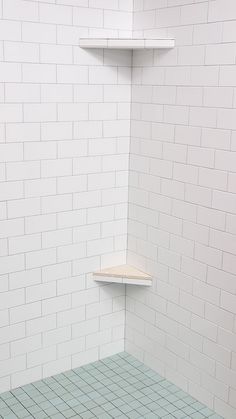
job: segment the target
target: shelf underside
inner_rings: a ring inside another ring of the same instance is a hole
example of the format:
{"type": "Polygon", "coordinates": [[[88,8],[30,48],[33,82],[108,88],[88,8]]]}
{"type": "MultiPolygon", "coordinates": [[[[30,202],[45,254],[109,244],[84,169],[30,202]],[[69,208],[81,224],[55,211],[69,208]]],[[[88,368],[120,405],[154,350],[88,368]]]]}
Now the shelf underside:
{"type": "Polygon", "coordinates": [[[147,274],[135,268],[128,265],[122,265],[105,269],[93,273],[94,280],[98,282],[114,283],[134,285],[148,286],[152,286],[152,277],[147,274]]]}
{"type": "Polygon", "coordinates": [[[131,49],[129,50],[138,49],[167,49],[175,47],[175,40],[170,38],[150,39],[119,39],[115,38],[111,39],[112,38],[80,38],[79,44],[81,48],[86,48],[117,49],[131,49]]]}

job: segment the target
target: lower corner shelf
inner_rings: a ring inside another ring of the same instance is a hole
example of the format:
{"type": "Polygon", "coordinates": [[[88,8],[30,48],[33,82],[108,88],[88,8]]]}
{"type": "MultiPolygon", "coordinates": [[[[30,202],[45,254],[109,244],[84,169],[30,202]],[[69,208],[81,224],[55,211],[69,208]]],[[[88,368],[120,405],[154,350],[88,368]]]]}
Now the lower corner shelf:
{"type": "Polygon", "coordinates": [[[94,272],[93,275],[94,280],[98,282],[114,283],[134,285],[147,286],[152,286],[152,277],[149,275],[131,266],[127,265],[121,265],[113,267],[94,272]]]}

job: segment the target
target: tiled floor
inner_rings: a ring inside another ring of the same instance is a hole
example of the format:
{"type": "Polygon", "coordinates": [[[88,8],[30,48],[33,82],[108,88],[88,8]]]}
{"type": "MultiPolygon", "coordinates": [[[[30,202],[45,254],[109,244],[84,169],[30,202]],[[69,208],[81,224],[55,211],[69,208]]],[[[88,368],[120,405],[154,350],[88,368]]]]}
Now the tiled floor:
{"type": "Polygon", "coordinates": [[[34,418],[38,419],[51,418],[55,419],[74,418],[82,418],[86,419],[95,418],[103,419],[114,418],[135,418],[156,419],[160,418],[171,419],[182,419],[186,418],[199,419],[209,418],[214,419],[220,419],[220,417],[200,403],[126,353],[122,353],[97,362],[39,381],[0,395],[0,417],[5,419],[34,418]]]}

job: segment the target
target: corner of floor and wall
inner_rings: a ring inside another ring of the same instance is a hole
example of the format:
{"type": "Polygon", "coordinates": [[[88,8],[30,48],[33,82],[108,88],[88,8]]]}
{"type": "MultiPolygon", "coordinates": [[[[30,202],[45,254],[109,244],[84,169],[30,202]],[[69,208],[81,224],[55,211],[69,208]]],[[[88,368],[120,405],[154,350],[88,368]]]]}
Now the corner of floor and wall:
{"type": "Polygon", "coordinates": [[[236,419],[236,123],[236,0],[30,0],[0,0],[0,392],[88,363],[125,350],[227,419],[236,419]],[[123,50],[85,50],[78,46],[79,37],[173,37],[177,42],[175,48],[168,50],[145,50],[132,52],[123,50]],[[92,272],[103,267],[127,263],[153,275],[153,287],[112,284],[100,285],[93,281],[92,272]]]}

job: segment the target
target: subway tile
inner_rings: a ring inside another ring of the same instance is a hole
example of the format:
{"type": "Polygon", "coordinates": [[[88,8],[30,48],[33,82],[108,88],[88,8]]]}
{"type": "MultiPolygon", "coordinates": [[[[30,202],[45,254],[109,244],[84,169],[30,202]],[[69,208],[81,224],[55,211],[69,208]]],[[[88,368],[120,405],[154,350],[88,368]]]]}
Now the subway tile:
{"type": "Polygon", "coordinates": [[[22,25],[22,40],[25,42],[30,42],[49,43],[56,43],[56,28],[54,25],[44,24],[43,23],[23,22],[22,25]]]}
{"type": "Polygon", "coordinates": [[[24,21],[37,21],[38,19],[38,9],[37,4],[33,2],[28,5],[24,1],[20,0],[4,0],[3,5],[3,15],[4,19],[24,21]]]}
{"type": "Polygon", "coordinates": [[[39,234],[35,234],[37,235],[27,235],[15,237],[11,239],[9,239],[9,254],[15,254],[19,253],[28,252],[41,249],[41,238],[39,234]]]}
{"type": "Polygon", "coordinates": [[[72,23],[72,8],[64,6],[65,5],[45,4],[40,4],[39,7],[39,15],[40,21],[44,23],[65,24],[71,25],[72,23]]]}
{"type": "Polygon", "coordinates": [[[228,4],[227,5],[227,9],[224,8],[224,4],[222,0],[217,0],[212,4],[210,5],[209,10],[209,20],[210,22],[219,21],[230,20],[235,18],[236,14],[235,8],[235,4],[233,0],[229,0],[228,4]]]}
{"type": "Polygon", "coordinates": [[[73,12],[73,23],[74,25],[83,26],[87,26],[98,27],[98,28],[103,26],[103,15],[102,10],[89,8],[75,8],[73,12]]]}
{"type": "Polygon", "coordinates": [[[27,216],[39,215],[40,213],[41,208],[40,203],[40,198],[29,198],[27,199],[19,199],[13,200],[8,202],[8,213],[10,218],[17,218],[27,216]]]}
{"type": "Polygon", "coordinates": [[[132,2],[120,0],[50,0],[44,1],[2,0],[0,4],[0,56],[5,59],[0,65],[1,80],[0,95],[2,122],[0,129],[0,159],[1,277],[0,282],[2,306],[10,307],[1,312],[0,354],[6,375],[0,380],[0,390],[26,383],[97,359],[124,350],[124,287],[112,285],[98,286],[92,279],[91,271],[127,261],[153,275],[153,286],[144,290],[138,287],[126,287],[126,347],[134,354],[163,373],[211,407],[230,418],[234,407],[235,332],[235,219],[235,149],[235,87],[235,4],[230,0],[227,8],[222,0],[211,1],[207,21],[207,2],[186,0],[135,1],[133,35],[141,38],[176,37],[176,48],[168,51],[137,51],[131,63],[131,51],[85,50],[78,46],[79,37],[129,37],[131,33],[132,2]]]}
{"type": "Polygon", "coordinates": [[[27,43],[11,42],[5,42],[4,50],[5,52],[5,61],[14,62],[31,62],[31,63],[40,61],[39,60],[39,46],[36,44],[28,42],[27,43]]]}
{"type": "Polygon", "coordinates": [[[16,123],[15,122],[7,124],[6,131],[6,141],[9,142],[18,142],[35,141],[39,141],[40,139],[40,124],[38,123],[16,123]]]}
{"type": "Polygon", "coordinates": [[[42,250],[29,252],[26,256],[26,268],[28,269],[32,269],[32,268],[44,266],[52,264],[56,262],[56,249],[51,249],[47,250],[42,250]]]}
{"type": "Polygon", "coordinates": [[[21,39],[21,22],[14,21],[8,20],[1,20],[0,27],[0,39],[4,40],[13,41],[20,41],[21,39]]]}
{"type": "Polygon", "coordinates": [[[72,51],[72,47],[70,46],[54,45],[46,45],[46,44],[40,46],[40,59],[42,63],[46,63],[67,64],[72,64],[73,56],[72,51]]]}
{"type": "Polygon", "coordinates": [[[8,83],[10,84],[6,84],[6,91],[5,93],[7,102],[22,103],[28,103],[26,102],[36,103],[40,102],[40,86],[36,84],[31,84],[30,88],[30,90],[28,85],[23,83],[20,84],[16,83],[8,83]]]}
{"type": "Polygon", "coordinates": [[[24,322],[41,316],[41,303],[37,302],[35,303],[27,304],[23,304],[20,306],[13,308],[10,309],[10,319],[11,323],[15,323],[24,322]]]}
{"type": "Polygon", "coordinates": [[[56,66],[52,64],[36,64],[26,63],[22,65],[23,82],[28,83],[55,83],[56,81],[56,66]]]}

